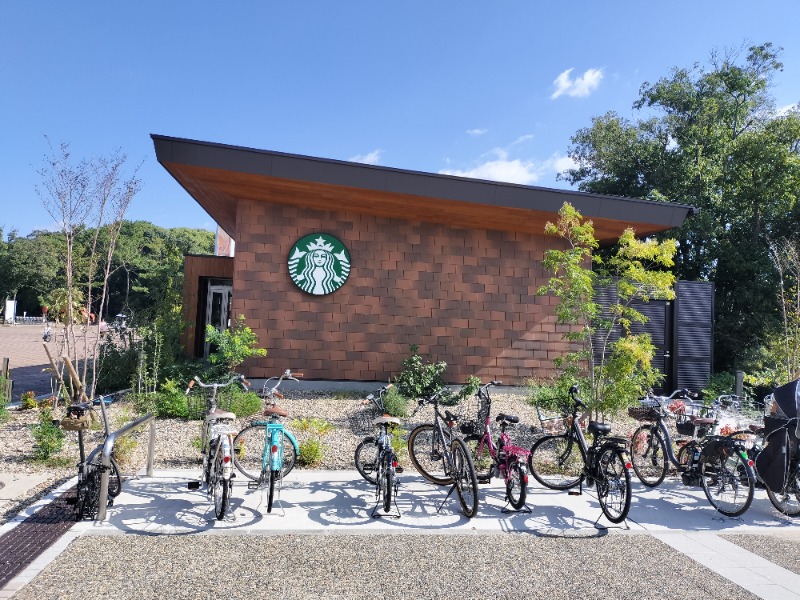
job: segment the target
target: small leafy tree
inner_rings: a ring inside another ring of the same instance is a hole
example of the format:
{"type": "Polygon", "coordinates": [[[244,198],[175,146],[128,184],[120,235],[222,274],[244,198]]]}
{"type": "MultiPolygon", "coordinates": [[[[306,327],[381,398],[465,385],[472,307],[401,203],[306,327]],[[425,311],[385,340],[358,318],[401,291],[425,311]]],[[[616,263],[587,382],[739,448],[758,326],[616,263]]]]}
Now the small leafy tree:
{"type": "Polygon", "coordinates": [[[674,241],[637,240],[632,229],[627,229],[622,235],[614,252],[606,259],[593,252],[599,247],[591,221],[584,221],[580,213],[566,202],[560,210],[558,223],[547,223],[544,233],[560,237],[565,243],[565,249],[550,249],[545,254],[543,265],[554,276],[536,291],[539,295],[552,294],[560,300],[555,310],[557,323],[569,326],[564,336],[571,344],[571,350],[554,362],[560,370],[558,387],[562,389],[571,383],[578,383],[591,409],[599,411],[614,411],[628,406],[659,380],[662,375],[650,364],[655,350],[649,335],[632,333],[632,324],[646,322],[647,318],[633,307],[633,302],[675,298],[672,287],[676,277],[665,268],[672,267],[676,246],[674,241]],[[612,299],[608,307],[603,307],[596,296],[600,287],[613,290],[612,299]]]}
{"type": "Polygon", "coordinates": [[[206,330],[206,341],[217,348],[208,356],[211,363],[222,367],[229,372],[235,372],[241,363],[248,358],[254,356],[266,356],[266,349],[256,347],[258,343],[257,335],[245,323],[244,315],[238,315],[234,320],[232,326],[221,332],[209,324],[206,330]]]}

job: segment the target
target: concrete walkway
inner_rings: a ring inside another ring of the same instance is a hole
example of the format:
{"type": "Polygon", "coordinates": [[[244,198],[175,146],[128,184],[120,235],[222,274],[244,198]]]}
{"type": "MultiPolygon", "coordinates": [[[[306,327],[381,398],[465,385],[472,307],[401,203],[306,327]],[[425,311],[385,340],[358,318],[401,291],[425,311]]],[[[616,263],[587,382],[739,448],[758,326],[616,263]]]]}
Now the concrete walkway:
{"type": "MultiPolygon", "coordinates": [[[[248,489],[244,479],[236,480],[229,517],[219,522],[214,518],[212,502],[202,490],[190,490],[187,483],[196,479],[198,471],[156,471],[151,479],[142,475],[126,482],[105,523],[78,522],[0,592],[0,598],[7,598],[39,574],[44,567],[57,559],[72,540],[85,536],[173,536],[177,545],[188,535],[234,535],[339,534],[343,535],[472,534],[499,534],[524,533],[544,538],[594,538],[607,535],[650,535],[761,599],[800,598],[800,564],[794,572],[719,536],[733,534],[753,534],[788,543],[800,557],[800,532],[797,523],[776,513],[763,491],[758,490],[751,508],[740,518],[723,518],[710,507],[700,488],[691,488],[670,481],[653,490],[635,483],[632,507],[627,524],[612,525],[603,518],[598,504],[591,491],[577,497],[531,485],[527,509],[519,512],[506,510],[503,485],[496,481],[479,487],[481,502],[478,515],[470,520],[461,515],[455,494],[447,498],[448,488],[429,485],[414,473],[403,473],[397,503],[401,518],[372,518],[374,489],[354,471],[321,471],[295,470],[286,478],[274,511],[267,514],[265,491],[248,489]]],[[[70,481],[52,495],[0,528],[1,536],[75,483],[70,481]]]]}

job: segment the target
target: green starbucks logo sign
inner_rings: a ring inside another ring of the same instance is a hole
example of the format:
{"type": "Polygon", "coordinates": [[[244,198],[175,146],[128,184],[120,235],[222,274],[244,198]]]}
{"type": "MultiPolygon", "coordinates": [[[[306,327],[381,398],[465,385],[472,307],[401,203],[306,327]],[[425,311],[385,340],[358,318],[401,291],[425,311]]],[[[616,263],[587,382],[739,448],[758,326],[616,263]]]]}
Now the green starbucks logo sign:
{"type": "Polygon", "coordinates": [[[350,269],[350,255],[345,246],[336,238],[328,234],[315,233],[306,236],[297,241],[290,250],[288,262],[289,273],[294,283],[304,291],[316,295],[323,295],[331,293],[339,289],[347,279],[350,269]]]}

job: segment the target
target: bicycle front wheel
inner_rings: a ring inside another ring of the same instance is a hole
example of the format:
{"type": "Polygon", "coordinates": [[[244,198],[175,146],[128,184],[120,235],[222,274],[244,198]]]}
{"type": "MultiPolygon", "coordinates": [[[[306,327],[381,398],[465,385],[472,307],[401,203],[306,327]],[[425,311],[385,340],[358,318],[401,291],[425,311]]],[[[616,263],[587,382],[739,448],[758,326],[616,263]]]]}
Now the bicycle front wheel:
{"type": "Polygon", "coordinates": [[[479,482],[485,483],[490,481],[494,463],[488,444],[488,440],[480,436],[470,435],[463,438],[471,454],[479,482]],[[480,444],[483,439],[483,445],[480,444]]]}
{"type": "Polygon", "coordinates": [[[569,434],[542,437],[533,444],[528,459],[528,466],[533,477],[542,485],[550,489],[565,490],[575,487],[580,483],[583,472],[584,462],[580,451],[569,434]]]}
{"type": "Polygon", "coordinates": [[[509,470],[506,480],[506,495],[509,503],[515,510],[519,510],[525,505],[526,495],[526,475],[524,465],[520,464],[518,460],[514,460],[509,466],[509,470]]]}
{"type": "Polygon", "coordinates": [[[455,481],[456,489],[463,514],[468,518],[472,518],[477,513],[478,505],[478,486],[477,477],[472,459],[468,449],[463,440],[459,438],[454,438],[451,443],[452,463],[454,471],[453,476],[455,481]]]}
{"type": "Polygon", "coordinates": [[[222,454],[220,451],[216,456],[212,470],[211,477],[212,479],[211,488],[213,496],[215,509],[215,515],[217,520],[223,520],[228,511],[230,503],[230,480],[223,479],[223,459],[222,454]]]}
{"type": "Polygon", "coordinates": [[[610,522],[619,523],[626,519],[630,509],[631,497],[631,481],[630,474],[626,466],[626,460],[624,454],[620,449],[608,448],[599,456],[599,472],[600,476],[596,481],[596,488],[601,509],[610,522]]]}
{"type": "Polygon", "coordinates": [[[782,490],[778,492],[773,492],[768,486],[766,489],[769,500],[778,511],[785,515],[793,517],[800,515],[800,481],[798,478],[798,470],[794,469],[789,472],[786,484],[782,490]]]}
{"type": "Polygon", "coordinates": [[[416,469],[426,480],[438,485],[446,485],[454,482],[452,475],[446,472],[444,457],[445,448],[433,424],[422,424],[413,429],[408,439],[408,446],[409,458],[416,469]]]}
{"type": "MultiPolygon", "coordinates": [[[[234,439],[233,445],[234,453],[234,463],[237,469],[246,477],[257,482],[261,478],[261,474],[265,450],[269,451],[266,425],[250,425],[239,432],[234,439]]],[[[297,458],[297,453],[288,436],[283,435],[283,457],[281,473],[285,477],[295,466],[297,458]]]]}
{"type": "Polygon", "coordinates": [[[378,459],[379,451],[376,438],[372,436],[368,436],[361,441],[357,446],[355,451],[354,460],[356,468],[359,473],[365,480],[374,485],[376,484],[377,459],[378,459]]]}
{"type": "Polygon", "coordinates": [[[84,519],[95,519],[97,515],[99,507],[101,476],[101,472],[97,465],[91,464],[87,467],[87,472],[84,480],[78,487],[78,495],[76,503],[76,520],[80,521],[84,519]]]}
{"type": "Polygon", "coordinates": [[[738,451],[731,448],[711,457],[707,457],[702,460],[700,470],[703,489],[708,500],[717,511],[726,516],[733,517],[739,516],[748,510],[753,498],[755,477],[751,466],[746,463],[738,451]]]}
{"type": "Polygon", "coordinates": [[[667,473],[667,457],[665,441],[661,435],[654,426],[643,425],[632,434],[630,447],[631,461],[635,473],[644,486],[655,487],[662,483],[667,473]]]}

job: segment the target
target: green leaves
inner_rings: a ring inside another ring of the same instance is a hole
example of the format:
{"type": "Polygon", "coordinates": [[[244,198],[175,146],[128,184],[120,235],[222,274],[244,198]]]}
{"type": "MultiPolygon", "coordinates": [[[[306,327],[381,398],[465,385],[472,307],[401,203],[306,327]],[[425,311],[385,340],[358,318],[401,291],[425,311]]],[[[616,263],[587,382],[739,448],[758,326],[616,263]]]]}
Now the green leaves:
{"type": "Polygon", "coordinates": [[[238,315],[234,320],[231,327],[221,332],[209,324],[206,330],[206,341],[217,348],[210,354],[209,360],[212,364],[224,366],[229,372],[235,372],[239,365],[246,359],[253,356],[266,356],[266,349],[256,347],[258,340],[254,332],[247,326],[243,315],[238,315]]]}
{"type": "Polygon", "coordinates": [[[548,223],[544,232],[563,238],[566,250],[553,249],[545,253],[544,266],[553,276],[537,290],[537,294],[552,294],[560,300],[555,310],[557,324],[570,326],[563,337],[572,343],[572,349],[553,362],[561,371],[559,387],[565,389],[573,382],[581,382],[581,388],[590,392],[590,408],[615,411],[635,401],[660,378],[660,373],[650,365],[655,349],[648,335],[631,335],[631,324],[645,322],[647,318],[633,307],[634,302],[673,298],[674,275],[670,270],[677,245],[674,241],[637,240],[631,228],[623,233],[614,252],[604,260],[596,256],[592,259],[592,251],[598,248],[591,221],[583,221],[580,213],[566,202],[559,212],[560,219],[557,224],[548,223]],[[600,303],[597,294],[601,288],[613,291],[606,307],[600,303]]]}

